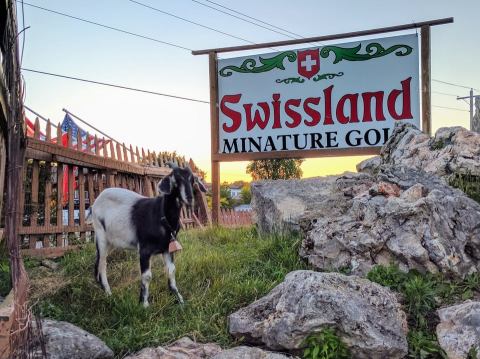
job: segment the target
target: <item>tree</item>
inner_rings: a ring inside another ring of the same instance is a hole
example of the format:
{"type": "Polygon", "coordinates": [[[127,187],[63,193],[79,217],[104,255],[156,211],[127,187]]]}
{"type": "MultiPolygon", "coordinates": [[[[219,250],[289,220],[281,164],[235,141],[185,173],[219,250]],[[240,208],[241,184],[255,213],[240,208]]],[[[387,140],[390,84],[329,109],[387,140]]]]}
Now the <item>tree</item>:
{"type": "Polygon", "coordinates": [[[250,185],[249,183],[245,183],[241,190],[241,195],[240,193],[241,199],[241,203],[244,204],[250,204],[251,200],[251,194],[250,185]]]}
{"type": "Polygon", "coordinates": [[[302,174],[301,165],[304,160],[300,159],[268,159],[266,160],[257,160],[250,162],[247,166],[246,172],[251,175],[253,180],[272,179],[274,180],[279,179],[301,178],[302,174]]]}

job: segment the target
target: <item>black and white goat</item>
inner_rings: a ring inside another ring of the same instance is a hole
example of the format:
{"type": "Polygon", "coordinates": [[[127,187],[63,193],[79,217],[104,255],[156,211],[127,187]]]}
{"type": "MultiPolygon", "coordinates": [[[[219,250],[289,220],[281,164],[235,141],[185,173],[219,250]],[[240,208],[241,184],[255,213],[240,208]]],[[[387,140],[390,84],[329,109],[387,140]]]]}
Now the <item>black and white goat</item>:
{"type": "Polygon", "coordinates": [[[109,251],[116,248],[137,249],[140,256],[141,284],[140,299],[144,306],[148,307],[149,286],[152,276],[150,265],[151,256],[158,253],[162,254],[168,278],[169,289],[175,294],[179,302],[183,304],[183,299],[176,286],[175,277],[175,267],[172,253],[168,250],[170,241],[175,238],[180,226],[180,213],[182,205],[192,207],[194,184],[203,192],[207,191],[204,186],[192,172],[189,168],[182,168],[172,165],[172,172],[161,180],[158,186],[159,195],[155,198],[148,198],[131,191],[120,188],[109,188],[104,190],[95,201],[89,216],[94,228],[97,252],[97,257],[95,267],[95,277],[107,294],[111,294],[106,272],[106,261],[109,251]]]}

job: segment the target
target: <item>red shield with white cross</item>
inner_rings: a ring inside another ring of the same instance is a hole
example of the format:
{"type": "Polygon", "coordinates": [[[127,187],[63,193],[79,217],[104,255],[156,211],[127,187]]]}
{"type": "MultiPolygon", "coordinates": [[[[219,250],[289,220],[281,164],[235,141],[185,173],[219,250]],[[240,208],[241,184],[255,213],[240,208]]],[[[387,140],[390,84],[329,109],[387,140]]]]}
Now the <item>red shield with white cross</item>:
{"type": "Polygon", "coordinates": [[[320,64],[319,49],[299,51],[298,50],[297,55],[298,73],[303,76],[309,79],[318,73],[320,69],[320,64]]]}

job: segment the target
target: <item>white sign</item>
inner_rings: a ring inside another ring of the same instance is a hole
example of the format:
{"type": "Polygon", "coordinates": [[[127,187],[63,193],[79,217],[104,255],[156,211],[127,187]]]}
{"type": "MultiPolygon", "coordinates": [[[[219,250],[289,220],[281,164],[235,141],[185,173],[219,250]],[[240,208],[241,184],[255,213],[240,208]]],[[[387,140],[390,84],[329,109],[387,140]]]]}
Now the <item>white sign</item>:
{"type": "Polygon", "coordinates": [[[388,138],[396,122],[408,122],[420,127],[419,62],[418,35],[409,35],[367,40],[298,50],[291,50],[267,54],[218,60],[219,150],[220,154],[284,151],[374,147],[382,146],[388,138]]]}

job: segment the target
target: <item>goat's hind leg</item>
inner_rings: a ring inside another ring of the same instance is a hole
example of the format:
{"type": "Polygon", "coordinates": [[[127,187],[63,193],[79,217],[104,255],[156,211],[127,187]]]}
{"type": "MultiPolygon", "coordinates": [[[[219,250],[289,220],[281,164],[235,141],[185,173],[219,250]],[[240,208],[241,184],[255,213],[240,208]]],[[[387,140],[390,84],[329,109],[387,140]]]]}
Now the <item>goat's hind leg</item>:
{"type": "Polygon", "coordinates": [[[151,280],[152,276],[150,267],[151,265],[150,261],[151,255],[150,253],[143,253],[140,250],[140,258],[141,280],[140,301],[144,307],[148,307],[149,305],[148,299],[149,295],[149,284],[151,280]]]}
{"type": "Polygon", "coordinates": [[[177,299],[180,304],[184,304],[184,301],[182,296],[179,292],[176,285],[175,274],[175,266],[173,256],[174,255],[168,252],[166,252],[162,254],[164,260],[165,268],[166,271],[168,276],[168,284],[170,291],[174,293],[176,295],[177,299]]]}
{"type": "Polygon", "coordinates": [[[108,253],[108,245],[105,237],[105,233],[101,231],[95,232],[96,239],[96,243],[97,255],[95,267],[95,277],[96,279],[108,295],[111,295],[111,290],[107,279],[106,268],[106,261],[108,253]]]}

